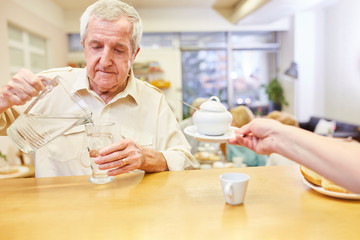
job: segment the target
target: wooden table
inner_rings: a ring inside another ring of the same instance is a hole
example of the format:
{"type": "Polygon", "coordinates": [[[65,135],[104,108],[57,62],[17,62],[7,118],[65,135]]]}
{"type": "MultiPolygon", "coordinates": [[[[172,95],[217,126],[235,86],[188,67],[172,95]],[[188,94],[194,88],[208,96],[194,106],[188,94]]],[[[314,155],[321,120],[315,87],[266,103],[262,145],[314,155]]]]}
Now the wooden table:
{"type": "Polygon", "coordinates": [[[87,176],[0,180],[0,239],[154,239],[360,239],[360,201],[336,199],[322,195],[308,188],[302,181],[298,166],[283,166],[281,167],[264,167],[200,170],[155,173],[151,174],[133,173],[117,176],[114,182],[106,185],[96,185],[89,182],[87,176]],[[219,177],[223,172],[243,172],[251,176],[244,205],[232,206],[224,202],[219,177]]]}

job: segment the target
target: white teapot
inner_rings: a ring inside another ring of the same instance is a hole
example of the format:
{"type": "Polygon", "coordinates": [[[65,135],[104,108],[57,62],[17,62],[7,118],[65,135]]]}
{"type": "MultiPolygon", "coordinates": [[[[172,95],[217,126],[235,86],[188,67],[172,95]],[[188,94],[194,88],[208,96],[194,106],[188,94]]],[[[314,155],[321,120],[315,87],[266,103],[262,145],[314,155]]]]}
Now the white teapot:
{"type": "Polygon", "coordinates": [[[232,115],[227,111],[225,107],[220,101],[218,97],[212,95],[207,101],[200,105],[200,110],[196,111],[193,116],[193,121],[196,128],[199,133],[207,135],[216,136],[225,134],[228,130],[231,124],[232,120],[232,115]]]}

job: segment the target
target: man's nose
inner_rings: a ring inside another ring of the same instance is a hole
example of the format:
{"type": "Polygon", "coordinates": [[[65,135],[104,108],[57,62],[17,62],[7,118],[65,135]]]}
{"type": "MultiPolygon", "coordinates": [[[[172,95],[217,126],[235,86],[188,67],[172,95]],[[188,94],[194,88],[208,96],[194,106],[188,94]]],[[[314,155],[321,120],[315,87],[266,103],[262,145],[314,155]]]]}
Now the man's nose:
{"type": "Polygon", "coordinates": [[[104,49],[101,56],[100,60],[100,64],[104,67],[110,66],[112,63],[112,58],[113,58],[111,50],[108,48],[104,48],[104,49]]]}

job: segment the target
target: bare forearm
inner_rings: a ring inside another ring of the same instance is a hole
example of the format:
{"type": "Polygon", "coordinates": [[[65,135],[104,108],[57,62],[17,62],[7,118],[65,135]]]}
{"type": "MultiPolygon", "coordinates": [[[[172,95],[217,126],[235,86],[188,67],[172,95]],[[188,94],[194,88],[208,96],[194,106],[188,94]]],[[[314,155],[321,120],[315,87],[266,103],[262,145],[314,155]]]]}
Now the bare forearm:
{"type": "Polygon", "coordinates": [[[278,148],[278,153],[312,169],[327,178],[353,191],[360,192],[360,144],[356,142],[345,142],[337,141],[333,139],[313,134],[313,133],[296,128],[288,127],[281,135],[282,137],[277,144],[278,148]]]}
{"type": "Polygon", "coordinates": [[[263,154],[278,153],[311,169],[339,185],[344,187],[353,192],[360,193],[360,144],[351,142],[342,142],[333,140],[293,126],[284,125],[274,120],[266,119],[256,119],[239,129],[235,130],[236,138],[228,140],[230,144],[237,144],[248,147],[258,153],[263,154]]]}

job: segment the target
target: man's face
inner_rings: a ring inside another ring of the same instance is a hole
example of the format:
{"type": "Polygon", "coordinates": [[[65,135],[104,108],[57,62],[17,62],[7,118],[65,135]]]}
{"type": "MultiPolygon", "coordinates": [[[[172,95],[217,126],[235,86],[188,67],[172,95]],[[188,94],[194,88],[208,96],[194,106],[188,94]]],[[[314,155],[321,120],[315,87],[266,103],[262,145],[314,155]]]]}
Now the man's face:
{"type": "Polygon", "coordinates": [[[126,17],[122,17],[117,20],[109,21],[93,18],[88,23],[86,35],[82,44],[83,45],[87,68],[87,75],[89,80],[90,88],[102,97],[106,95],[108,99],[113,97],[118,93],[124,90],[127,84],[127,80],[130,69],[133,64],[138,51],[133,53],[131,41],[132,26],[126,17]]]}

